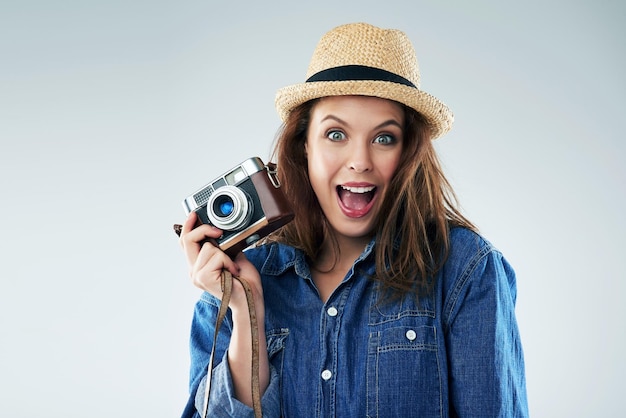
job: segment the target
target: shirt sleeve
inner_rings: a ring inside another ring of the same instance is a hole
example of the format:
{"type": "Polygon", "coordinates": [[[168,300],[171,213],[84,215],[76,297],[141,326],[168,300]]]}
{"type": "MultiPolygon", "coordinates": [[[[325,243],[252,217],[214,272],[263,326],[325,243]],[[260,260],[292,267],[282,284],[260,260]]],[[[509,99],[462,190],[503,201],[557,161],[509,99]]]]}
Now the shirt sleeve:
{"type": "Polygon", "coordinates": [[[515,314],[516,282],[514,271],[500,253],[486,245],[458,269],[454,286],[450,288],[444,309],[444,328],[448,354],[451,416],[466,417],[527,417],[528,413],[523,352],[515,314]]]}
{"type": "MultiPolygon", "coordinates": [[[[207,293],[203,293],[195,308],[192,322],[190,340],[190,350],[191,360],[189,386],[190,390],[190,396],[181,418],[198,418],[202,415],[198,412],[203,410],[208,365],[212,347],[215,328],[215,323],[220,303],[218,299],[207,293]]],[[[232,331],[232,320],[229,310],[219,331],[214,358],[214,365],[212,374],[211,393],[207,415],[211,417],[254,417],[253,409],[235,399],[233,385],[227,358],[227,351],[232,331]]],[[[278,375],[274,369],[270,367],[270,383],[263,396],[262,401],[263,417],[280,417],[280,409],[278,375]]]]}

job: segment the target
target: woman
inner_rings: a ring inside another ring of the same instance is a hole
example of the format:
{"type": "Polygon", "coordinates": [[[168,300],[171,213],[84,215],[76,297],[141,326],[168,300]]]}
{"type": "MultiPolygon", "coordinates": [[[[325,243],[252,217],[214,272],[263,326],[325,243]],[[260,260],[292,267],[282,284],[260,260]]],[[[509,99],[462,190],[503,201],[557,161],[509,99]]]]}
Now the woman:
{"type": "MultiPolygon", "coordinates": [[[[223,268],[247,280],[253,290],[260,340],[260,382],[264,417],[452,417],[456,416],[499,417],[527,416],[523,355],[514,312],[516,289],[514,272],[503,257],[456,208],[454,195],[441,170],[431,141],[449,131],[454,116],[437,98],[419,90],[419,72],[413,47],[404,33],[360,23],[340,26],[325,34],[314,52],[305,83],[283,88],[277,94],[276,105],[284,124],[276,143],[275,154],[283,190],[294,208],[295,220],[233,260],[205,240],[219,238],[221,231],[209,225],[198,225],[193,213],[182,228],[181,240],[195,285],[206,291],[196,306],[191,335],[191,395],[184,416],[198,416],[203,409],[206,372],[221,292],[220,275],[223,268]]],[[[218,336],[208,416],[252,417],[250,320],[243,287],[235,280],[229,314],[218,336]]]]}

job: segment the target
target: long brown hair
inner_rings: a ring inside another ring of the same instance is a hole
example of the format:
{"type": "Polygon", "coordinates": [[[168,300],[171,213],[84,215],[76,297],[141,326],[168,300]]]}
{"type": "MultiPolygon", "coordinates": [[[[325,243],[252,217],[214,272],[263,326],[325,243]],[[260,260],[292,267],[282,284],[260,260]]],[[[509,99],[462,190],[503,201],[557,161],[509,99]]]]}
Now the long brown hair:
{"type": "MultiPolygon", "coordinates": [[[[426,121],[418,112],[403,105],[405,113],[404,139],[402,156],[382,206],[378,222],[375,228],[376,240],[375,252],[376,262],[375,280],[382,284],[383,289],[397,295],[408,293],[422,294],[430,288],[432,278],[446,260],[449,249],[449,231],[451,226],[462,226],[475,230],[475,226],[460,213],[455,195],[443,172],[430,138],[430,130],[426,121]]],[[[292,111],[278,133],[274,149],[274,154],[282,187],[293,208],[295,215],[294,221],[277,231],[270,239],[282,242],[303,250],[313,264],[316,260],[323,242],[328,239],[337,255],[340,250],[310,184],[305,148],[306,136],[312,109],[317,100],[312,100],[301,105],[292,111]]]]}

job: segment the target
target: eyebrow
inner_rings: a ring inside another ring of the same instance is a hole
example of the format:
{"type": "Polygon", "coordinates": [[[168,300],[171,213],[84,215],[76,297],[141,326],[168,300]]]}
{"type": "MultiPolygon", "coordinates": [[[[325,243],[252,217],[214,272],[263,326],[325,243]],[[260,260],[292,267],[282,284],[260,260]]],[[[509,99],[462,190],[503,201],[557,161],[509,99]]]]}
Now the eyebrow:
{"type": "MultiPolygon", "coordinates": [[[[403,129],[402,125],[397,121],[394,119],[390,119],[386,121],[385,121],[373,128],[375,130],[383,128],[389,126],[395,126],[399,128],[399,129],[403,129]]],[[[338,117],[331,114],[322,118],[320,122],[324,122],[328,120],[333,120],[339,123],[347,126],[350,127],[350,125],[345,121],[338,117]]]]}

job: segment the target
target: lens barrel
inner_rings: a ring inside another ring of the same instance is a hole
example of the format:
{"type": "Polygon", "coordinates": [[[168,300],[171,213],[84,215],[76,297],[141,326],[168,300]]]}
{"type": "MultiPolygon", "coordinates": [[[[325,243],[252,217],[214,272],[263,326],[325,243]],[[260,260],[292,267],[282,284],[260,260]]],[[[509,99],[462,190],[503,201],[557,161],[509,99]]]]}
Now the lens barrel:
{"type": "Polygon", "coordinates": [[[253,212],[252,202],[246,192],[235,186],[228,185],[218,188],[210,197],[206,206],[208,218],[211,223],[218,228],[225,230],[237,230],[247,226],[253,212]]]}

